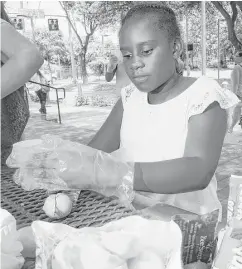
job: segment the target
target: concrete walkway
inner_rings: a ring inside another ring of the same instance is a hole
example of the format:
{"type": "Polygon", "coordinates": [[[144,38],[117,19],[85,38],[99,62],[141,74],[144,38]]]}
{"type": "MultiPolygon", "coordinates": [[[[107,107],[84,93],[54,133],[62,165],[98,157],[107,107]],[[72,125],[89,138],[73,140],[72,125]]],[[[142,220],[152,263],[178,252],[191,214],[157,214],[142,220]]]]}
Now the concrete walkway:
{"type": "MultiPolygon", "coordinates": [[[[62,119],[62,123],[61,125],[54,121],[47,121],[43,119],[38,111],[40,104],[31,102],[30,105],[31,116],[25,131],[25,139],[32,139],[41,137],[44,134],[49,134],[58,135],[64,139],[67,139],[85,144],[90,140],[103,123],[110,112],[110,108],[79,107],[75,107],[68,105],[60,104],[62,119]]],[[[233,134],[226,137],[216,174],[218,182],[218,196],[223,206],[223,222],[227,221],[226,220],[227,204],[229,192],[229,179],[231,174],[242,175],[242,129],[237,125],[233,134]]],[[[53,104],[47,108],[48,114],[46,119],[54,119],[58,117],[56,104],[53,104]]]]}

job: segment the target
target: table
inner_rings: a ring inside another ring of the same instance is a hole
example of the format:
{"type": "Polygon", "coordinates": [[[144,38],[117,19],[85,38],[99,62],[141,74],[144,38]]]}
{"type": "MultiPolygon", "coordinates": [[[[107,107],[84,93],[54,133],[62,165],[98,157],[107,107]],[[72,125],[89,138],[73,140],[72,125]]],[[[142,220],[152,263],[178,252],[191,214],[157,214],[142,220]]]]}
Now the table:
{"type": "MultiPolygon", "coordinates": [[[[100,226],[108,222],[132,215],[138,214],[138,211],[135,211],[128,209],[121,205],[114,199],[105,197],[97,193],[90,191],[81,191],[78,200],[71,213],[65,218],[58,220],[54,220],[45,215],[44,211],[42,209],[44,202],[48,195],[46,191],[44,190],[24,191],[21,187],[14,183],[12,178],[15,171],[15,169],[11,169],[7,167],[2,167],[1,174],[1,207],[7,210],[15,217],[17,224],[17,229],[30,225],[33,221],[38,220],[53,222],[60,222],[71,226],[75,228],[80,228],[90,226],[100,226]]],[[[35,265],[34,260],[28,259],[26,261],[23,269],[34,269],[35,265]]]]}
{"type": "Polygon", "coordinates": [[[76,228],[80,228],[88,226],[100,226],[110,221],[120,219],[120,218],[137,214],[137,212],[126,208],[118,203],[119,202],[111,198],[105,197],[97,193],[90,191],[81,191],[78,200],[71,213],[67,217],[60,220],[54,220],[46,216],[42,209],[44,202],[48,195],[45,190],[24,191],[21,187],[14,183],[12,179],[15,169],[13,169],[2,167],[1,176],[1,206],[12,214],[15,218],[17,222],[17,229],[30,225],[33,221],[38,220],[53,222],[60,222],[76,228]]]}
{"type": "MultiPolygon", "coordinates": [[[[65,218],[58,220],[54,220],[47,217],[42,209],[44,202],[48,195],[45,190],[24,191],[21,187],[14,183],[12,178],[15,171],[15,169],[11,169],[6,167],[2,167],[1,176],[1,193],[2,191],[1,200],[2,208],[8,210],[16,219],[18,229],[30,225],[33,221],[38,220],[53,222],[60,222],[71,226],[75,228],[79,228],[91,226],[100,226],[108,222],[132,215],[140,215],[150,219],[154,219],[156,214],[159,213],[163,220],[168,219],[173,215],[184,213],[181,210],[170,206],[165,206],[161,208],[152,207],[148,212],[128,209],[118,203],[118,201],[112,198],[108,198],[91,191],[81,191],[76,204],[73,208],[71,213],[65,218]]],[[[24,269],[34,269],[35,265],[34,259],[30,260],[27,259],[23,268],[24,269]]],[[[210,250],[214,252],[216,245],[216,239],[212,242],[206,242],[210,250]]],[[[185,248],[183,248],[184,252],[185,254],[185,248]]]]}

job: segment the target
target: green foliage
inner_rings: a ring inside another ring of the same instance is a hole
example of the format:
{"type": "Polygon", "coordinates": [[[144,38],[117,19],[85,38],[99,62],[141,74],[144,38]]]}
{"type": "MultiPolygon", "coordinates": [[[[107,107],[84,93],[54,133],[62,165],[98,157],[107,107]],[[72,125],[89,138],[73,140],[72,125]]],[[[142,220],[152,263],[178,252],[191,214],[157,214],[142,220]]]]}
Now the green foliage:
{"type": "Polygon", "coordinates": [[[89,66],[89,67],[93,72],[95,75],[99,76],[104,75],[104,65],[103,61],[97,60],[95,61],[90,62],[88,66],[89,66]]]}
{"type": "Polygon", "coordinates": [[[46,61],[47,59],[50,63],[57,64],[58,62],[58,54],[62,65],[70,66],[70,54],[66,43],[64,42],[62,34],[59,32],[51,32],[46,29],[38,29],[35,34],[35,36],[36,44],[43,56],[46,61]]]}
{"type": "Polygon", "coordinates": [[[116,99],[105,96],[95,95],[96,96],[92,96],[92,106],[104,107],[109,106],[113,106],[115,104],[116,100],[116,99]]]}
{"type": "Polygon", "coordinates": [[[90,105],[91,103],[91,98],[86,96],[78,96],[77,95],[76,100],[75,106],[83,106],[90,105]]]}
{"type": "MultiPolygon", "coordinates": [[[[94,34],[97,30],[101,30],[105,33],[113,29],[117,30],[120,24],[121,19],[132,6],[141,3],[150,1],[66,1],[61,3],[71,23],[76,36],[73,35],[75,56],[76,61],[82,65],[81,69],[84,77],[87,76],[86,64],[97,74],[102,73],[101,66],[99,70],[97,57],[105,62],[109,55],[108,55],[114,46],[112,43],[107,49],[94,38],[94,34]],[[82,36],[78,31],[81,24],[86,34],[82,36]]],[[[238,42],[242,42],[242,19],[241,4],[237,1],[222,1],[218,2],[220,6],[210,1],[206,1],[206,8],[207,60],[209,68],[217,65],[216,61],[218,53],[218,19],[224,20],[220,22],[220,49],[219,53],[221,59],[229,60],[238,46],[238,42]],[[234,27],[228,27],[231,22],[234,27]]],[[[181,24],[183,41],[185,39],[185,29],[184,20],[187,16],[188,24],[188,42],[194,44],[194,51],[189,53],[189,60],[191,67],[201,67],[201,1],[160,1],[159,3],[171,7],[177,15],[178,20],[181,24]]]]}
{"type": "MultiPolygon", "coordinates": [[[[206,3],[206,33],[207,37],[206,41],[207,57],[207,67],[215,67],[219,64],[217,63],[218,53],[218,19],[220,19],[220,26],[219,32],[220,40],[220,52],[219,50],[220,57],[225,64],[223,65],[226,66],[226,61],[229,61],[234,52],[235,46],[229,39],[229,31],[228,26],[225,20],[221,20],[223,17],[213,4],[212,2],[208,1],[206,3]]],[[[186,40],[186,36],[185,21],[185,16],[187,17],[188,25],[188,42],[194,44],[194,48],[193,52],[189,52],[189,64],[193,67],[201,67],[201,34],[202,36],[201,27],[201,2],[193,1],[176,1],[178,2],[171,1],[166,3],[174,10],[181,25],[182,35],[183,40],[186,40]]],[[[238,27],[241,25],[241,12],[239,12],[236,20],[235,29],[235,33],[238,39],[241,40],[242,32],[242,27],[238,27]]],[[[223,5],[230,16],[232,15],[231,7],[230,6],[230,2],[224,0],[223,5]]]]}
{"type": "Polygon", "coordinates": [[[118,98],[104,96],[98,95],[94,95],[90,97],[86,96],[76,97],[76,106],[88,106],[103,107],[107,107],[112,106],[116,103],[117,99],[118,98]]]}
{"type": "Polygon", "coordinates": [[[106,1],[61,1],[60,3],[75,34],[78,41],[79,48],[78,50],[78,58],[80,58],[81,70],[83,81],[87,78],[87,73],[86,66],[92,55],[88,55],[89,51],[89,47],[92,37],[96,30],[101,30],[111,26],[116,26],[120,21],[122,12],[127,9],[131,2],[122,1],[118,2],[106,1]],[[81,35],[78,30],[76,23],[80,23],[85,31],[85,36],[81,35]]]}

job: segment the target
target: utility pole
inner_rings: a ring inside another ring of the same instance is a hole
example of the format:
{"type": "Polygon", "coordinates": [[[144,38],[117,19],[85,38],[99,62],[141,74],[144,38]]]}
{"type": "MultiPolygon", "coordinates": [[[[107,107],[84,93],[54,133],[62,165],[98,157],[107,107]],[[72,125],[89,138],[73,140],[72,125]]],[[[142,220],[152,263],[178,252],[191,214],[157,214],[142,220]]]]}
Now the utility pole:
{"type": "Polygon", "coordinates": [[[82,91],[81,84],[77,79],[76,65],[74,57],[74,53],[72,39],[72,31],[70,22],[68,20],[69,32],[69,42],[70,46],[71,58],[72,71],[73,83],[77,86],[78,96],[79,97],[83,96],[82,95],[82,91]]]}
{"type": "Polygon", "coordinates": [[[76,68],[74,56],[73,46],[72,37],[72,31],[71,26],[69,21],[68,20],[69,34],[69,41],[71,56],[72,73],[73,84],[74,83],[75,85],[77,81],[76,76],[76,68]]]}
{"type": "MultiPolygon", "coordinates": [[[[24,17],[22,15],[23,20],[22,18],[23,26],[22,32],[24,35],[25,31],[25,24],[26,22],[24,17]]],[[[20,8],[23,9],[24,8],[24,4],[23,3],[25,2],[21,1],[20,2],[20,8]]]]}
{"type": "Polygon", "coordinates": [[[218,55],[217,53],[218,61],[218,81],[220,78],[220,19],[218,19],[218,55]]]}
{"type": "Polygon", "coordinates": [[[34,43],[36,43],[35,33],[34,26],[33,16],[28,17],[30,18],[31,23],[32,35],[34,43]]]}
{"type": "Polygon", "coordinates": [[[189,78],[190,74],[189,60],[188,45],[188,18],[187,13],[185,17],[186,37],[186,63],[187,75],[189,78]]]}
{"type": "Polygon", "coordinates": [[[61,80],[62,78],[62,72],[61,68],[60,55],[58,55],[58,59],[59,71],[59,76],[61,80]]]}
{"type": "Polygon", "coordinates": [[[201,44],[202,48],[202,75],[206,75],[206,3],[205,1],[201,1],[201,9],[202,13],[201,16],[202,34],[201,44]]]}

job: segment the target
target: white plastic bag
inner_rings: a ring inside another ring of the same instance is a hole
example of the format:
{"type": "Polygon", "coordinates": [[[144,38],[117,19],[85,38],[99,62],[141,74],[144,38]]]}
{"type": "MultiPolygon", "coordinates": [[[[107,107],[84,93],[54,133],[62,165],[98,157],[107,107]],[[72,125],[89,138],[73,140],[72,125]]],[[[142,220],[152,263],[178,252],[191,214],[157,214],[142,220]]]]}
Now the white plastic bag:
{"type": "Polygon", "coordinates": [[[96,269],[98,264],[98,269],[120,269],[163,268],[154,266],[161,265],[167,269],[182,269],[181,253],[182,237],[180,228],[173,221],[167,222],[156,220],[148,220],[138,216],[131,216],[115,221],[109,223],[101,227],[77,229],[71,227],[63,224],[48,223],[41,221],[36,221],[32,223],[32,227],[37,246],[36,269],[70,269],[74,268],[91,269],[96,269]]]}
{"type": "Polygon", "coordinates": [[[0,220],[1,236],[1,240],[0,238],[1,246],[1,269],[21,269],[24,263],[24,259],[21,254],[21,252],[23,249],[22,245],[19,241],[18,238],[18,234],[16,230],[16,221],[14,217],[6,210],[0,208],[1,222],[0,220]]]}

